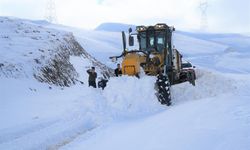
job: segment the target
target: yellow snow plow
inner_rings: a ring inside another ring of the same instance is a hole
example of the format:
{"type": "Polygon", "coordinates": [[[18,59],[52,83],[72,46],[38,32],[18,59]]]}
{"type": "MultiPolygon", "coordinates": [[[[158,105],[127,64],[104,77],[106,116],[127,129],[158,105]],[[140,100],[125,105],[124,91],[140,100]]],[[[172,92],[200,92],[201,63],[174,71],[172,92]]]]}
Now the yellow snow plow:
{"type": "Polygon", "coordinates": [[[176,48],[175,50],[172,40],[172,34],[176,29],[167,25],[163,23],[159,23],[153,26],[136,26],[136,32],[132,34],[132,29],[130,28],[128,33],[129,35],[128,41],[130,46],[134,46],[134,37],[136,37],[138,41],[139,49],[128,50],[126,46],[126,36],[124,31],[122,31],[123,47],[123,53],[119,56],[114,56],[109,58],[114,59],[122,58],[122,74],[127,75],[140,77],[141,67],[146,75],[157,76],[156,86],[158,99],[162,104],[171,105],[170,86],[184,81],[189,81],[194,83],[195,78],[195,72],[193,71],[187,72],[185,69],[185,73],[182,68],[182,56],[176,48]]]}

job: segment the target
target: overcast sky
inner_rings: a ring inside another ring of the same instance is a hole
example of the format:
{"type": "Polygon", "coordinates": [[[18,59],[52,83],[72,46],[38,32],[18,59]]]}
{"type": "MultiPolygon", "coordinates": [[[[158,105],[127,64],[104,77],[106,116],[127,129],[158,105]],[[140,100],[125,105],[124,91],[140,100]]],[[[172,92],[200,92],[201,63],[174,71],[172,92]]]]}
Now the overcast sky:
{"type": "MultiPolygon", "coordinates": [[[[142,24],[154,24],[158,22],[164,22],[170,25],[174,25],[177,29],[188,30],[196,30],[200,29],[201,13],[199,6],[200,0],[55,0],[56,6],[56,12],[58,23],[73,26],[84,28],[93,29],[101,23],[106,22],[116,22],[141,25],[142,24]]],[[[208,4],[207,13],[208,31],[215,32],[244,32],[242,33],[250,32],[250,0],[207,0],[208,4]]],[[[11,16],[30,19],[38,19],[36,20],[44,19],[46,12],[46,4],[48,0],[0,0],[0,16],[11,16]]]]}

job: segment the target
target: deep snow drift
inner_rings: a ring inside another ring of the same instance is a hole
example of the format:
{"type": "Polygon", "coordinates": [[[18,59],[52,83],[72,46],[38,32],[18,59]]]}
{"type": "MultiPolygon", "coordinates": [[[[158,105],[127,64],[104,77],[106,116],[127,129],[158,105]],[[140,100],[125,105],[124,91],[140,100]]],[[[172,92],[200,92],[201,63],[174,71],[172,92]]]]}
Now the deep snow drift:
{"type": "MultiPolygon", "coordinates": [[[[69,61],[79,75],[77,79],[84,81],[83,85],[79,83],[70,87],[60,87],[37,82],[33,77],[15,78],[0,76],[0,117],[1,121],[0,130],[0,149],[97,149],[141,149],[160,150],[171,149],[175,150],[190,149],[209,149],[248,150],[250,146],[250,110],[250,96],[249,92],[250,86],[249,52],[241,49],[232,49],[231,45],[185,34],[177,33],[174,37],[175,47],[190,61],[196,66],[197,79],[195,88],[187,82],[171,87],[173,102],[173,106],[167,107],[159,104],[154,94],[154,87],[155,77],[149,77],[145,76],[140,79],[125,76],[117,78],[111,78],[105,90],[89,88],[87,84],[87,77],[86,70],[94,64],[91,56],[86,57],[70,56],[69,61]]],[[[108,56],[119,55],[122,49],[120,32],[90,31],[33,21],[21,21],[26,26],[41,26],[43,30],[51,30],[63,34],[71,32],[83,48],[97,59],[111,67],[116,65],[108,60],[108,56]]],[[[16,64],[20,63],[27,67],[33,66],[27,58],[22,56],[29,44],[24,31],[23,35],[12,39],[12,43],[16,44],[20,49],[13,49],[13,53],[6,50],[6,43],[0,50],[0,58],[16,64]],[[17,42],[21,40],[23,44],[17,42]]],[[[10,33],[1,32],[1,36],[14,36],[10,33]]],[[[21,20],[15,19],[10,19],[14,24],[18,24],[21,20]]],[[[25,70],[26,74],[32,76],[33,71],[25,70]]],[[[97,71],[100,78],[102,69],[98,67],[97,71]]],[[[8,26],[8,31],[16,28],[8,26]]],[[[243,36],[246,41],[250,39],[249,37],[243,36]]],[[[8,38],[0,41],[4,44],[8,38]]],[[[39,53],[32,51],[39,57],[39,53]]]]}

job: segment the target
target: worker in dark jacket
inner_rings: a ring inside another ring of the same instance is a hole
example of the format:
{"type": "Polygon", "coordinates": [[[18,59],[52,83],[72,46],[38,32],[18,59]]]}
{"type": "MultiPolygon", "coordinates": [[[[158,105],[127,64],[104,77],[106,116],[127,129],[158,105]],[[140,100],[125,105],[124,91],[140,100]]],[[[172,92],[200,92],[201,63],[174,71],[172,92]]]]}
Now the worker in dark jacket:
{"type": "Polygon", "coordinates": [[[88,78],[89,86],[91,86],[95,88],[96,88],[96,83],[97,73],[95,71],[95,67],[90,68],[92,69],[87,70],[87,72],[89,75],[89,80],[88,78]]]}
{"type": "Polygon", "coordinates": [[[120,65],[121,64],[117,64],[117,68],[115,69],[115,73],[116,77],[121,76],[122,75],[122,71],[120,65]]]}

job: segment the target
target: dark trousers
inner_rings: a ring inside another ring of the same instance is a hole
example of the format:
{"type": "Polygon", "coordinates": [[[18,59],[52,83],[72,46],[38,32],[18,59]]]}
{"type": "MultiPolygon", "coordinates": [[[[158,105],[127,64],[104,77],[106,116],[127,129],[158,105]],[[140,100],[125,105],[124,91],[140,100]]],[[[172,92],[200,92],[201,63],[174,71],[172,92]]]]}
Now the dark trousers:
{"type": "Polygon", "coordinates": [[[89,81],[89,86],[93,86],[91,87],[96,88],[96,82],[94,81],[89,81]]]}

